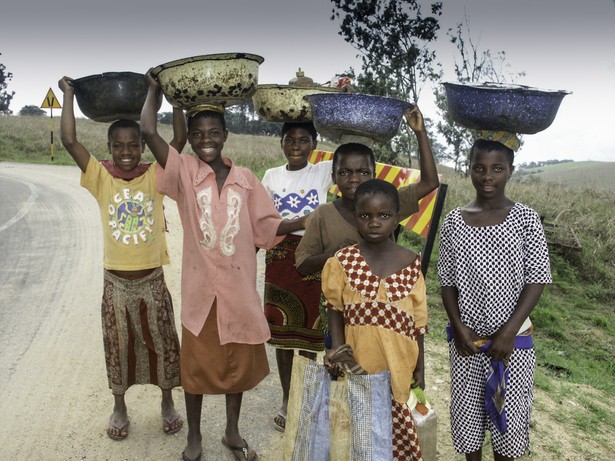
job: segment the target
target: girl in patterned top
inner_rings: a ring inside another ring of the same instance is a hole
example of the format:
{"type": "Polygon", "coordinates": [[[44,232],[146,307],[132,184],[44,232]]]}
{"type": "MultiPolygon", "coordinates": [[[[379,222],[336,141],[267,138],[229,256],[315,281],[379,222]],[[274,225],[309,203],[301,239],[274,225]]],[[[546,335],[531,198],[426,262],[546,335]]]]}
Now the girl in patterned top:
{"type": "Polygon", "coordinates": [[[441,229],[438,271],[442,287],[441,294],[450,324],[448,328],[451,376],[451,421],[453,442],[458,453],[465,453],[466,460],[479,460],[486,430],[490,430],[495,460],[510,460],[522,456],[529,446],[529,427],[532,402],[535,356],[531,334],[533,328],[528,318],[539,300],[545,284],[551,283],[551,277],[548,250],[540,218],[533,209],[511,200],[505,195],[505,187],[513,171],[514,148],[519,146],[518,138],[511,133],[489,132],[480,134],[470,152],[470,173],[477,197],[464,207],[455,209],[446,216],[441,229]]]}
{"type": "Polygon", "coordinates": [[[325,263],[322,275],[322,288],[328,304],[328,318],[333,347],[325,355],[325,365],[332,374],[339,375],[345,371],[375,373],[390,370],[391,376],[393,429],[393,460],[422,460],[421,454],[410,409],[406,405],[413,385],[424,388],[423,339],[427,322],[426,287],[421,271],[420,255],[395,243],[391,237],[399,219],[399,195],[394,186],[385,181],[374,179],[360,184],[355,193],[355,221],[362,240],[358,243],[340,250],[325,263]]]}

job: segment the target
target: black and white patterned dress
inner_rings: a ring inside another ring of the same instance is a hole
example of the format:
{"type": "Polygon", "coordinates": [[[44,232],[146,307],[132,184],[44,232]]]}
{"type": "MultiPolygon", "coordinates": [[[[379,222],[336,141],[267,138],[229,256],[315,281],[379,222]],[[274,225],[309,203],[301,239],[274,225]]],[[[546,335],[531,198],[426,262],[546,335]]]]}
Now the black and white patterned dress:
{"type": "MultiPolygon", "coordinates": [[[[442,286],[453,286],[457,288],[461,321],[481,337],[493,335],[508,320],[515,309],[520,294],[526,284],[547,284],[552,282],[547,244],[540,219],[535,210],[516,202],[501,225],[479,227],[468,226],[464,221],[459,207],[453,210],[446,216],[441,228],[438,273],[442,286]]],[[[461,453],[471,453],[482,448],[486,429],[490,430],[494,451],[509,457],[521,457],[529,446],[529,427],[532,403],[535,360],[534,349],[514,349],[509,362],[510,372],[505,404],[508,426],[506,433],[499,433],[487,415],[484,402],[485,370],[491,359],[482,353],[466,357],[459,356],[452,340],[449,345],[451,373],[451,423],[453,440],[456,450],[461,453]]]]}

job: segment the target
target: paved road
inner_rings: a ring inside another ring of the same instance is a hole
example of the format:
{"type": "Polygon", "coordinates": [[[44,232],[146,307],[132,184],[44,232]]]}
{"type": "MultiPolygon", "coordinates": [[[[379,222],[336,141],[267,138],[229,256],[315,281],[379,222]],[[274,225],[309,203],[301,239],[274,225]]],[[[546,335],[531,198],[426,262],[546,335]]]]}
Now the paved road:
{"type": "Polygon", "coordinates": [[[101,249],[98,222],[92,221],[92,213],[96,211],[94,201],[87,198],[87,192],[78,187],[79,175],[77,168],[2,164],[0,170],[0,253],[2,257],[0,268],[0,383],[0,390],[8,383],[42,327],[50,322],[61,322],[80,298],[78,287],[88,285],[101,274],[96,264],[99,259],[101,249]]]}
{"type": "MultiPolygon", "coordinates": [[[[131,421],[129,439],[116,443],[107,438],[104,431],[111,408],[111,396],[106,383],[99,312],[102,284],[100,220],[95,200],[79,185],[79,170],[75,167],[0,163],[0,394],[0,459],[95,460],[178,460],[185,443],[185,429],[172,436],[162,434],[159,412],[159,390],[153,386],[135,386],[126,395],[131,421]]],[[[245,394],[240,425],[244,436],[259,453],[261,460],[281,461],[282,436],[272,429],[271,419],[278,404],[277,371],[269,349],[272,372],[257,388],[245,394]]],[[[232,460],[230,454],[219,442],[224,429],[224,399],[220,396],[206,397],[203,412],[204,460],[232,460]]],[[[176,318],[179,313],[179,271],[181,230],[174,202],[165,205],[171,231],[168,239],[173,261],[165,270],[167,281],[176,305],[176,318]]],[[[185,415],[182,389],[175,389],[174,396],[178,409],[185,415]]]]}

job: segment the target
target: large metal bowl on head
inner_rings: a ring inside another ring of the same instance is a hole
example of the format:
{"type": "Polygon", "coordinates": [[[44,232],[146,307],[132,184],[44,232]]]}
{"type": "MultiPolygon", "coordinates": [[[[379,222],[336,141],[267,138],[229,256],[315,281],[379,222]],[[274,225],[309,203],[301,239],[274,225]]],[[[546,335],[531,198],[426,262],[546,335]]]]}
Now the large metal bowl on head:
{"type": "MultiPolygon", "coordinates": [[[[129,72],[108,72],[86,76],[73,80],[76,100],[80,110],[87,117],[98,122],[109,122],[121,119],[139,120],[142,107],[146,97],[148,87],[144,74],[129,72]]],[[[158,108],[163,103],[161,98],[158,108]]]]}
{"type": "Polygon", "coordinates": [[[564,96],[571,93],[563,90],[548,90],[519,85],[488,83],[480,84],[458,83],[445,82],[445,87],[448,111],[454,121],[467,128],[483,130],[504,131],[523,134],[533,134],[544,130],[552,124],[564,96]]]}
{"type": "Polygon", "coordinates": [[[387,142],[397,134],[402,120],[404,111],[412,108],[413,104],[399,99],[355,93],[324,93],[303,96],[312,106],[314,126],[320,134],[329,138],[343,143],[352,141],[365,142],[369,140],[377,142],[387,142]]]}
{"type": "Polygon", "coordinates": [[[257,85],[257,89],[252,98],[254,108],[257,114],[263,119],[272,122],[301,122],[312,121],[312,111],[311,104],[303,98],[307,95],[321,93],[339,93],[342,91],[336,88],[320,86],[301,86],[269,84],[257,85]]]}
{"type": "Polygon", "coordinates": [[[259,65],[265,60],[261,56],[245,53],[223,53],[190,57],[165,63],[152,69],[152,75],[157,78],[167,101],[174,107],[185,110],[189,110],[200,105],[209,104],[221,106],[228,106],[240,104],[251,97],[257,89],[259,65]]]}

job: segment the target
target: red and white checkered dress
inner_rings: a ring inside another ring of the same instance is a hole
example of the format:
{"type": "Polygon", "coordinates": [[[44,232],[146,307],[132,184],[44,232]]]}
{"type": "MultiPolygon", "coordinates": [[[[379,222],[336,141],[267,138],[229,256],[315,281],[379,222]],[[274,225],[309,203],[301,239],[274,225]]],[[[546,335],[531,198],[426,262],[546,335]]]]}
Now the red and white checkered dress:
{"type": "Polygon", "coordinates": [[[357,362],[369,373],[377,373],[388,369],[391,373],[393,423],[393,454],[395,460],[422,460],[414,423],[409,409],[406,404],[409,397],[411,383],[419,352],[417,337],[425,333],[427,328],[426,286],[421,271],[420,256],[407,267],[385,278],[381,278],[373,274],[356,244],[339,251],[327,261],[322,274],[322,289],[330,308],[342,311],[344,318],[346,343],[352,347],[357,362]]]}

